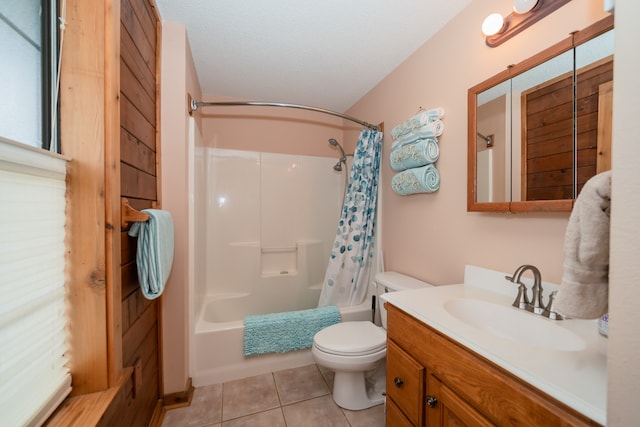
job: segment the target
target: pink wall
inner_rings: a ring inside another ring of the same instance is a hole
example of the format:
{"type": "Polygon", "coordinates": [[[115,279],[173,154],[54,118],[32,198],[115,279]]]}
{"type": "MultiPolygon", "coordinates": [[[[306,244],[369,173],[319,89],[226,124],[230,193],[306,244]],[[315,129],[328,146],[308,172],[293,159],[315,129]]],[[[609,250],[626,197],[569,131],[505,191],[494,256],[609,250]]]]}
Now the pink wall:
{"type": "Polygon", "coordinates": [[[490,12],[498,11],[507,14],[512,4],[511,0],[490,1],[474,1],[438,33],[352,107],[347,113],[370,122],[384,121],[386,128],[383,155],[382,185],[383,193],[382,232],[385,269],[403,272],[436,284],[460,283],[463,279],[463,266],[468,263],[509,273],[522,264],[534,264],[540,268],[545,281],[560,282],[563,256],[562,247],[569,213],[519,214],[468,213],[466,209],[467,145],[467,92],[468,88],[503,70],[508,64],[517,63],[568,36],[571,31],[581,29],[606,16],[601,1],[575,0],[496,49],[485,46],[480,29],[482,21],[490,12]],[[425,108],[445,107],[444,133],[440,139],[440,158],[436,165],[441,175],[441,187],[437,193],[399,197],[390,188],[392,173],[388,160],[391,142],[390,131],[394,126],[416,114],[420,106],[425,108]]]}
{"type": "Polygon", "coordinates": [[[190,222],[189,213],[189,162],[187,92],[196,97],[200,95],[200,90],[184,26],[179,24],[163,22],[162,26],[161,85],[161,197],[162,208],[171,212],[174,223],[174,258],[171,274],[166,285],[161,302],[162,312],[162,360],[164,395],[184,391],[189,377],[188,353],[189,349],[189,311],[188,290],[189,282],[192,278],[189,269],[190,248],[188,239],[190,222]]]}
{"type": "MultiPolygon", "coordinates": [[[[335,138],[349,154],[353,149],[347,150],[343,133],[343,119],[321,113],[289,108],[253,106],[247,107],[202,107],[199,113],[203,121],[203,144],[211,147],[241,150],[305,155],[338,158],[338,151],[328,143],[328,138],[335,138]]],[[[230,99],[204,94],[205,101],[230,101],[230,99]]],[[[257,101],[278,102],[278,100],[259,100],[257,101]]]]}

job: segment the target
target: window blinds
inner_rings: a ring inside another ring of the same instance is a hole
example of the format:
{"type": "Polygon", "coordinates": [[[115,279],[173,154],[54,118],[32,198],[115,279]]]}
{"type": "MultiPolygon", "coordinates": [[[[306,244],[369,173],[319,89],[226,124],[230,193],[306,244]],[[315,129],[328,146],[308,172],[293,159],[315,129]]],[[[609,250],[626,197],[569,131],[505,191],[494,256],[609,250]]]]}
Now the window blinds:
{"type": "Polygon", "coordinates": [[[66,320],[64,275],[65,265],[65,174],[66,162],[60,157],[42,151],[23,147],[0,140],[0,418],[4,426],[41,425],[70,391],[71,379],[66,363],[66,320]]]}

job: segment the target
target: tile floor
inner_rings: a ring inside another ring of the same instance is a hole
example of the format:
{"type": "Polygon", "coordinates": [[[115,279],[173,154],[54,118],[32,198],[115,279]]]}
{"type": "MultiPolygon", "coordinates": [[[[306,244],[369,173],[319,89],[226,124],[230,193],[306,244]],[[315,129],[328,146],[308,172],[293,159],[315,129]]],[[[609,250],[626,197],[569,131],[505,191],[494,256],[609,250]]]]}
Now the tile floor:
{"type": "Polygon", "coordinates": [[[258,427],[262,426],[271,427],[376,427],[385,425],[384,409],[383,405],[359,411],[344,410],[335,404],[331,395],[333,372],[320,368],[314,364],[298,368],[285,370],[220,384],[196,388],[192,401],[191,406],[167,411],[163,420],[162,427],[258,427]]]}

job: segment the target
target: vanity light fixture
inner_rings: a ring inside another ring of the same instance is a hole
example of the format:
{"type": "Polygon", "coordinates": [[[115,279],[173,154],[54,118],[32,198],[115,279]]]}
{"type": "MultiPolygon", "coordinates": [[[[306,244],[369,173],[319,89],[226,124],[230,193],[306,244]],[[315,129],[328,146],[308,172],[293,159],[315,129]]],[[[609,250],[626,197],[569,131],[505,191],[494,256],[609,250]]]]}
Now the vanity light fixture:
{"type": "Polygon", "coordinates": [[[482,24],[482,31],[485,36],[492,36],[499,33],[503,30],[504,26],[504,19],[502,15],[498,13],[492,13],[486,17],[482,24]]]}
{"type": "Polygon", "coordinates": [[[514,0],[513,12],[504,18],[502,25],[498,27],[499,18],[503,17],[499,14],[491,14],[483,21],[482,30],[486,37],[486,44],[490,47],[496,47],[553,12],[567,3],[572,0],[514,0]]]}

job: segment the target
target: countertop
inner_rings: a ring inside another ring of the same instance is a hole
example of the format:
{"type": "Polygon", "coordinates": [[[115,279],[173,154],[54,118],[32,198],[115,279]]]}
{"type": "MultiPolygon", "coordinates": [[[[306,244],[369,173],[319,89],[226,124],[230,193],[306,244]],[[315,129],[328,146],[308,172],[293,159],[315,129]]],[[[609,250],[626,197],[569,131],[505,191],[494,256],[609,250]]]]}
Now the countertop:
{"type": "MultiPolygon", "coordinates": [[[[503,273],[472,266],[466,266],[464,284],[440,286],[421,289],[394,292],[386,295],[387,301],[402,310],[546,393],[602,425],[606,424],[607,378],[606,363],[607,338],[598,333],[597,320],[568,319],[557,321],[511,307],[517,287],[505,280],[503,273]],[[578,335],[584,342],[584,346],[578,350],[566,351],[544,348],[528,343],[526,337],[517,342],[471,325],[450,314],[445,308],[445,302],[459,298],[480,300],[498,304],[520,312],[525,316],[534,316],[544,322],[552,322],[554,327],[564,328],[578,335]]],[[[557,285],[543,282],[545,303],[550,291],[557,289],[557,285]]]]}

